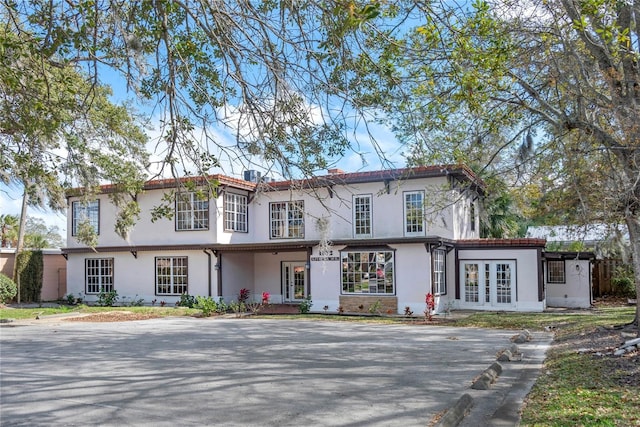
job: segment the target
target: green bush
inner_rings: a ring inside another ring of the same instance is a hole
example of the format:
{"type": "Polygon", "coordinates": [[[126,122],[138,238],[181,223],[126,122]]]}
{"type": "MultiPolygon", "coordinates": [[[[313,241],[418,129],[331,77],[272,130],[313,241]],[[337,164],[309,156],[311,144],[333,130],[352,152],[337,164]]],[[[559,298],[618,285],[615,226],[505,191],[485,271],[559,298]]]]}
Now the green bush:
{"type": "Polygon", "coordinates": [[[42,251],[24,251],[19,253],[17,260],[17,266],[20,277],[20,296],[21,302],[39,302],[41,298],[41,293],[43,278],[43,255],[42,251]]]}
{"type": "Polygon", "coordinates": [[[0,303],[4,303],[9,301],[13,299],[17,294],[17,286],[14,281],[5,275],[0,273],[0,303]]]}
{"type": "Polygon", "coordinates": [[[637,298],[635,284],[635,280],[632,272],[630,268],[618,267],[615,272],[614,276],[612,279],[612,284],[614,288],[614,292],[618,295],[624,297],[633,298],[637,298]]]}
{"type": "Polygon", "coordinates": [[[299,306],[299,310],[300,314],[308,314],[313,304],[312,302],[311,295],[309,295],[301,302],[299,306]]]}
{"type": "Polygon", "coordinates": [[[197,296],[195,299],[195,303],[192,307],[202,311],[202,315],[205,317],[209,317],[215,313],[216,313],[218,309],[218,305],[216,301],[211,297],[197,296]]]}
{"type": "Polygon", "coordinates": [[[196,297],[192,296],[187,293],[183,293],[180,298],[180,300],[177,304],[182,307],[193,308],[196,302],[196,297]]]}
{"type": "Polygon", "coordinates": [[[114,290],[107,292],[104,291],[104,288],[102,288],[98,296],[97,305],[105,307],[110,307],[114,306],[118,299],[118,294],[116,290],[114,290]]]}

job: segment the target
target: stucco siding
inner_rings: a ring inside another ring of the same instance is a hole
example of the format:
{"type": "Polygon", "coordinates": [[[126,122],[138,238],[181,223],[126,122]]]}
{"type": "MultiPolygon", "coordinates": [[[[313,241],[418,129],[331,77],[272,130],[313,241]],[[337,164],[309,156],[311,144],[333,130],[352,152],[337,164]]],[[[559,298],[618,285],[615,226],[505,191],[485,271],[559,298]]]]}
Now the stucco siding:
{"type": "MultiPolygon", "coordinates": [[[[462,249],[458,251],[459,267],[466,261],[514,261],[516,270],[515,295],[509,307],[505,305],[503,309],[509,309],[517,311],[542,311],[545,307],[545,301],[538,301],[539,278],[538,271],[538,249],[514,248],[496,249],[485,248],[481,249],[462,249]]],[[[465,303],[464,298],[464,278],[462,272],[460,276],[461,298],[455,302],[461,308],[466,308],[482,310],[494,310],[503,308],[498,305],[481,301],[477,303],[465,303]]]]}
{"type": "MultiPolygon", "coordinates": [[[[201,251],[160,251],[158,252],[138,252],[137,258],[127,252],[120,252],[92,254],[69,254],[67,268],[67,292],[77,296],[81,295],[87,302],[96,302],[99,295],[86,293],[85,278],[85,258],[113,258],[113,274],[114,288],[118,293],[121,302],[125,303],[134,299],[144,299],[144,304],[150,304],[155,299],[158,305],[160,301],[164,301],[170,306],[180,299],[180,295],[156,295],[155,270],[156,257],[188,257],[188,294],[208,296],[208,262],[207,255],[201,251]]],[[[215,274],[212,274],[212,289],[216,290],[215,274]]]]}
{"type": "Polygon", "coordinates": [[[547,265],[545,262],[545,269],[544,273],[547,299],[548,306],[555,307],[588,308],[591,306],[591,265],[589,260],[570,260],[565,260],[565,283],[548,283],[547,265]]]}

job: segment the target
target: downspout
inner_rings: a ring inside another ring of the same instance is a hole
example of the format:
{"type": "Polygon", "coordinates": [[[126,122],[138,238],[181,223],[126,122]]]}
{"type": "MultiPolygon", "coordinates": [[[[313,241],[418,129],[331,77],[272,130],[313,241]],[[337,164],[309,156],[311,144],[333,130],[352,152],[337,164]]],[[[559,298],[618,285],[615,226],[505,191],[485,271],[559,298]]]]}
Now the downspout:
{"type": "Polygon", "coordinates": [[[545,264],[543,260],[543,251],[540,247],[537,250],[538,280],[538,301],[541,302],[545,301],[544,307],[546,305],[546,295],[544,281],[544,266],[545,264]]]}
{"type": "Polygon", "coordinates": [[[216,258],[217,286],[217,293],[219,298],[222,298],[223,295],[222,290],[222,258],[221,253],[217,250],[212,250],[213,254],[216,258]]]}
{"type": "Polygon", "coordinates": [[[208,249],[204,249],[203,252],[207,255],[208,259],[207,265],[208,267],[207,272],[208,270],[208,296],[211,297],[212,295],[212,281],[211,266],[212,268],[211,257],[212,253],[208,251],[210,250],[208,249]]]}
{"type": "Polygon", "coordinates": [[[312,247],[308,247],[307,250],[306,264],[305,265],[306,269],[305,274],[307,282],[307,296],[311,296],[311,284],[310,263],[312,251],[312,247]]]}

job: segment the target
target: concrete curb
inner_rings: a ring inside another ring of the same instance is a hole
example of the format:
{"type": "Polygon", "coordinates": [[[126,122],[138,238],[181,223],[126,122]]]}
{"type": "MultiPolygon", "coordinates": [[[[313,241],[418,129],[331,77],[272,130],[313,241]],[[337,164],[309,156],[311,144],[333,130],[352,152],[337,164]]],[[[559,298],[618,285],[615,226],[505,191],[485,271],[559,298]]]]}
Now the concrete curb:
{"type": "Polygon", "coordinates": [[[444,415],[436,425],[438,427],[457,427],[464,418],[466,414],[471,408],[473,405],[473,398],[469,394],[465,393],[460,397],[452,407],[448,409],[444,415]]]}
{"type": "Polygon", "coordinates": [[[502,366],[499,362],[494,362],[491,366],[484,371],[472,385],[471,388],[477,390],[488,390],[491,386],[497,379],[502,372],[502,366]]]}

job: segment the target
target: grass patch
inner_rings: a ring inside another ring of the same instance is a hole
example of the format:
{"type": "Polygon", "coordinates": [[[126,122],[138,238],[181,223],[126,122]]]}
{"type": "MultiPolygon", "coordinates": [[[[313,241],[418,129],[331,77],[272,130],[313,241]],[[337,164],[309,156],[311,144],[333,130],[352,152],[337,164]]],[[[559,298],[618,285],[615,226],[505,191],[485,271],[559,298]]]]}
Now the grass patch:
{"type": "Polygon", "coordinates": [[[26,319],[35,319],[37,315],[41,317],[49,315],[78,313],[82,314],[87,313],[102,313],[114,311],[124,311],[143,314],[153,314],[159,317],[192,315],[200,312],[200,310],[177,307],[118,307],[103,307],[82,305],[72,306],[61,305],[60,307],[52,308],[48,307],[36,308],[0,308],[0,319],[13,319],[17,320],[26,319]]]}
{"type": "Polygon", "coordinates": [[[635,307],[604,307],[592,313],[561,314],[551,313],[516,313],[494,312],[478,312],[455,322],[455,326],[476,327],[503,329],[527,329],[533,331],[541,331],[548,327],[556,331],[556,340],[564,335],[583,331],[596,326],[610,326],[632,322],[635,311],[635,307]]]}
{"type": "Polygon", "coordinates": [[[635,307],[605,307],[598,310],[595,315],[577,315],[568,319],[562,317],[556,325],[554,341],[547,354],[543,371],[530,392],[523,408],[521,426],[623,426],[640,425],[640,396],[636,385],[629,385],[620,380],[626,376],[633,375],[637,376],[637,362],[631,359],[609,356],[597,356],[589,352],[583,353],[577,352],[580,347],[592,345],[596,348],[604,343],[603,337],[614,337],[615,343],[623,340],[615,339],[617,332],[611,330],[606,327],[629,323],[634,319],[635,307]]]}
{"type": "Polygon", "coordinates": [[[640,425],[640,415],[637,410],[640,406],[640,396],[637,392],[637,388],[621,385],[615,377],[608,375],[604,368],[607,359],[596,358],[590,354],[578,354],[571,350],[550,349],[545,364],[545,372],[538,379],[527,398],[523,411],[521,425],[526,426],[625,426],[640,425]]]}

